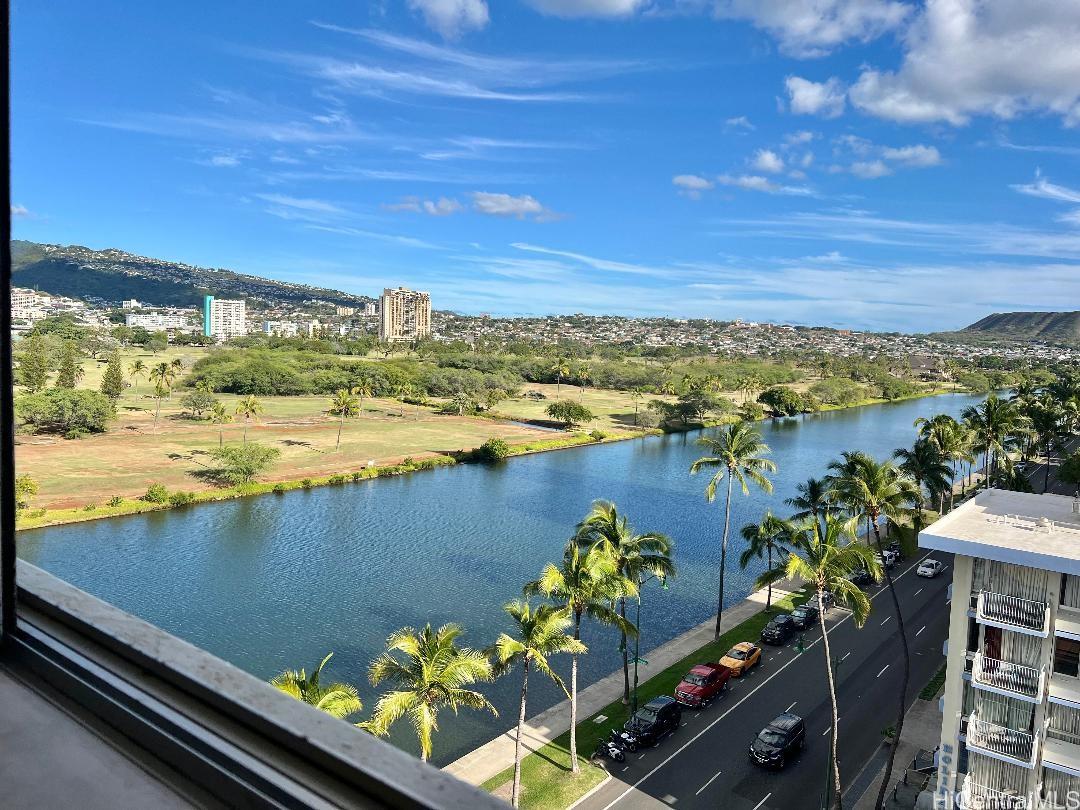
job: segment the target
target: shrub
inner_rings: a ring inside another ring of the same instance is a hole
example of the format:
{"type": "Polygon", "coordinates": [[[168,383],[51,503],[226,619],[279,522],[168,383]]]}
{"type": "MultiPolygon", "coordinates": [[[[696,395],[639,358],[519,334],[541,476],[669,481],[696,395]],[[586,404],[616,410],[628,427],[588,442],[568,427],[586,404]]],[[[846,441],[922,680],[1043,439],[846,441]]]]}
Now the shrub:
{"type": "Polygon", "coordinates": [[[17,513],[25,511],[29,507],[31,499],[39,493],[39,486],[36,480],[26,473],[15,477],[15,507],[17,513]]]}
{"type": "Polygon", "coordinates": [[[328,484],[337,485],[343,484],[347,481],[347,477],[343,474],[335,474],[328,477],[328,484]]]}
{"type": "Polygon", "coordinates": [[[492,437],[485,441],[476,451],[475,456],[478,460],[492,462],[504,459],[509,456],[511,450],[509,444],[503,439],[496,437],[492,437]]]}
{"type": "Polygon", "coordinates": [[[85,504],[82,511],[89,512],[94,512],[97,508],[97,504],[93,502],[85,504]]]}
{"type": "Polygon", "coordinates": [[[565,423],[567,429],[577,425],[595,420],[595,415],[586,407],[579,403],[572,400],[564,400],[548,404],[546,411],[549,416],[565,423]]]}
{"type": "Polygon", "coordinates": [[[400,466],[406,469],[412,468],[416,466],[415,460],[411,457],[406,457],[402,462],[400,466]]]}
{"type": "Polygon", "coordinates": [[[352,472],[350,477],[353,482],[358,482],[362,479],[363,475],[359,470],[352,472]]]}
{"type": "Polygon", "coordinates": [[[146,493],[142,496],[142,500],[151,503],[163,504],[167,502],[169,498],[169,493],[166,487],[159,483],[151,483],[148,487],[146,493]]]}
{"type": "Polygon", "coordinates": [[[745,402],[738,408],[738,413],[741,418],[746,421],[757,421],[763,419],[765,415],[765,409],[759,402],[745,402]]]}
{"type": "Polygon", "coordinates": [[[211,449],[208,454],[220,465],[212,470],[212,476],[216,481],[238,486],[252,482],[269,467],[280,454],[280,450],[254,442],[241,445],[230,445],[211,449]]]}
{"type": "Polygon", "coordinates": [[[123,504],[124,500],[121,496],[113,496],[108,500],[107,505],[110,507],[118,507],[123,504]]]}
{"type": "Polygon", "coordinates": [[[277,483],[273,485],[273,486],[271,491],[275,494],[284,494],[286,491],[286,486],[282,483],[277,483]]]}
{"type": "Polygon", "coordinates": [[[608,434],[603,431],[598,429],[595,429],[590,432],[590,437],[596,441],[601,441],[607,438],[608,434]]]}
{"type": "Polygon", "coordinates": [[[31,432],[54,433],[76,438],[86,434],[104,432],[109,422],[115,418],[115,403],[101,392],[82,389],[52,389],[18,397],[15,402],[15,409],[18,422],[31,432]]]}
{"type": "Polygon", "coordinates": [[[195,502],[195,494],[191,492],[178,491],[169,495],[169,502],[173,507],[188,505],[195,502]]]}
{"type": "Polygon", "coordinates": [[[312,479],[308,478],[301,479],[301,487],[305,489],[309,489],[313,487],[314,483],[312,479]]]}

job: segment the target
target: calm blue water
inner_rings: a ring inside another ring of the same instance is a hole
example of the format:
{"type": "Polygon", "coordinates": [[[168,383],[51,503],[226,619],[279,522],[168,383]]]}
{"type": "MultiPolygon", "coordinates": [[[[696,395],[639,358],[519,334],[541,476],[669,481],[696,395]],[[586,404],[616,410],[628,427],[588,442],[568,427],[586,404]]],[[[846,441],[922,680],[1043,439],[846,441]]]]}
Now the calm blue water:
{"type": "MultiPolygon", "coordinates": [[[[690,463],[703,454],[695,432],[520,457],[495,466],[467,465],[401,477],[195,506],[177,510],[22,532],[17,537],[21,557],[265,679],[286,668],[315,665],[328,650],[336,652],[329,673],[358,685],[369,708],[376,694],[366,683],[366,669],[389,633],[402,626],[455,621],[467,628],[466,643],[482,648],[505,627],[500,607],[548,562],[559,560],[564,543],[595,498],[613,499],[639,529],[665,532],[674,538],[679,575],[666,592],[653,587],[644,593],[642,646],[647,650],[704,621],[714,609],[723,500],[704,502],[705,475],[689,476],[690,463]]],[[[944,396],[774,421],[761,426],[778,467],[773,495],[734,496],[732,565],[741,549],[736,530],[770,508],[782,515],[797,483],[818,474],[843,450],[858,449],[884,456],[914,440],[913,419],[944,412],[956,416],[977,398],[961,395],[944,396]]],[[[435,742],[435,760],[445,764],[514,723],[519,685],[514,675],[483,688],[501,712],[498,720],[474,713],[446,714],[435,742]]],[[[591,653],[582,659],[582,685],[587,685],[621,665],[613,632],[589,627],[583,633],[591,653]]],[[[743,572],[733,566],[728,576],[727,602],[743,599],[759,569],[743,572]]],[[[530,715],[550,705],[561,696],[553,686],[530,682],[530,715]]],[[[415,746],[404,727],[394,740],[412,751],[415,746]]],[[[555,661],[557,669],[568,675],[569,661],[555,661]]]]}

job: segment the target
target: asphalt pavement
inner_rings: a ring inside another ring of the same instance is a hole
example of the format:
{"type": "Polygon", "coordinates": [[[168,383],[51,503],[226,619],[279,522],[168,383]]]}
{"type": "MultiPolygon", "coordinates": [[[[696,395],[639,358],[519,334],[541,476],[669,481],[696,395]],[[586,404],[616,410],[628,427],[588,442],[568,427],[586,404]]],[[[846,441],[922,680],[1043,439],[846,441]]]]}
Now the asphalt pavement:
{"type": "MultiPolygon", "coordinates": [[[[765,647],[764,663],[733,684],[725,696],[703,711],[684,709],[682,727],[654,747],[630,754],[625,764],[605,762],[614,778],[578,806],[584,810],[641,810],[660,807],[717,808],[736,810],[786,810],[819,807],[826,777],[831,715],[820,630],[805,632],[806,652],[797,653],[794,640],[781,647],[765,647]],[[780,772],[765,771],[750,761],[747,750],[756,733],[779,713],[789,710],[806,719],[807,733],[805,749],[780,772]]],[[[871,589],[873,610],[864,628],[857,628],[846,609],[832,608],[827,618],[832,655],[838,665],[839,745],[842,782],[846,791],[853,783],[867,784],[858,778],[881,742],[883,729],[894,724],[902,676],[901,648],[892,603],[886,588],[871,589]]],[[[924,555],[902,562],[893,572],[906,626],[912,658],[907,706],[943,663],[942,647],[948,631],[947,587],[952,578],[950,555],[934,554],[947,568],[934,579],[916,577],[914,569],[924,555]]],[[[846,801],[853,805],[857,796],[845,794],[846,801]]]]}

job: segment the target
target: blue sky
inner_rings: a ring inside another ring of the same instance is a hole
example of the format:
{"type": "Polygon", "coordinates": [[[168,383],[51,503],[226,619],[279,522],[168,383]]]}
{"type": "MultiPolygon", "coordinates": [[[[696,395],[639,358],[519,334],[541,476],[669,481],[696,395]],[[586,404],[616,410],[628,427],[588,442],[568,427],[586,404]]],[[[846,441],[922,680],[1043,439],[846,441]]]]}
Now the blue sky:
{"type": "Polygon", "coordinates": [[[436,308],[503,315],[581,312],[749,319],[910,331],[956,328],[994,311],[1080,309],[1080,1],[940,0],[926,4],[896,0],[406,0],[327,2],[137,3],[15,0],[13,14],[13,209],[15,237],[131,252],[370,294],[397,284],[431,290],[436,308]]]}

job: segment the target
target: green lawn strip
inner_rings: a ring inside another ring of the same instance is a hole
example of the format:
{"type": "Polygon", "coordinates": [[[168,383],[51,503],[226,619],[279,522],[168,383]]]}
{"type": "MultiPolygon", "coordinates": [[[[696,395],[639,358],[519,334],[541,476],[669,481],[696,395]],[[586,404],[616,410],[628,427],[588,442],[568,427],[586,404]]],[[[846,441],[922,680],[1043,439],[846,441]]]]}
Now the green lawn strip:
{"type": "Polygon", "coordinates": [[[944,685],[946,677],[946,665],[942,664],[940,668],[921,691],[919,695],[920,700],[933,701],[944,685]]]}
{"type": "MultiPolygon", "coordinates": [[[[629,708],[618,699],[578,724],[578,752],[582,767],[582,774],[575,780],[569,779],[569,732],[564,733],[538,751],[525,757],[522,764],[522,807],[546,810],[563,810],[583,795],[604,777],[603,770],[591,764],[588,759],[600,739],[606,738],[612,728],[621,728],[629,714],[629,708]],[[596,723],[593,718],[602,714],[608,718],[602,723],[596,723]],[[585,777],[589,771],[596,771],[591,777],[585,777]]],[[[697,663],[718,661],[736,642],[758,639],[762,629],[777,612],[787,612],[806,601],[809,595],[799,593],[776,599],[770,612],[763,610],[721,635],[719,640],[711,642],[639,684],[639,705],[658,695],[671,695],[684,674],[697,663]]],[[[484,790],[494,791],[513,778],[512,766],[482,784],[484,790]]]]}

